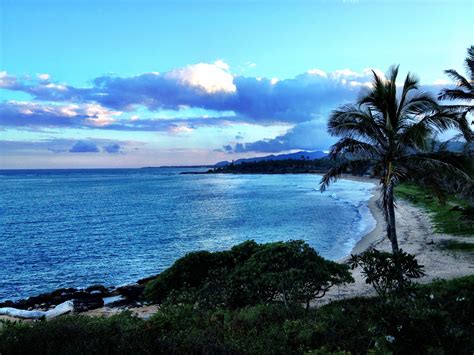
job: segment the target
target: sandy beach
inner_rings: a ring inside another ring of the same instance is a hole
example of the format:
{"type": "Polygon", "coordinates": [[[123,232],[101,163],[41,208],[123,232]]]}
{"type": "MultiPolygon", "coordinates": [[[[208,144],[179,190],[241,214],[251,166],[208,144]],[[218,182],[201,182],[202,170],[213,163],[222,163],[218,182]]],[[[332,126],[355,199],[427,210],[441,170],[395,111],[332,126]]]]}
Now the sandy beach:
{"type": "MultiPolygon", "coordinates": [[[[399,199],[396,202],[396,218],[399,247],[406,252],[415,255],[420,264],[424,265],[426,275],[417,281],[421,283],[427,283],[435,279],[449,279],[474,274],[474,253],[470,252],[451,251],[442,249],[439,245],[444,241],[453,239],[460,241],[472,242],[471,238],[467,237],[453,236],[435,232],[428,213],[406,201],[399,199]]],[[[391,244],[385,236],[385,223],[382,209],[379,202],[380,190],[377,179],[351,177],[344,177],[377,184],[373,191],[373,195],[369,202],[369,207],[377,223],[375,228],[355,245],[352,254],[358,254],[370,248],[374,248],[384,251],[391,252],[391,244]]],[[[318,303],[327,303],[334,300],[357,296],[369,296],[374,294],[373,288],[365,282],[359,268],[352,271],[355,282],[344,286],[335,287],[318,303]]],[[[346,262],[349,258],[345,258],[339,262],[346,262]]]]}

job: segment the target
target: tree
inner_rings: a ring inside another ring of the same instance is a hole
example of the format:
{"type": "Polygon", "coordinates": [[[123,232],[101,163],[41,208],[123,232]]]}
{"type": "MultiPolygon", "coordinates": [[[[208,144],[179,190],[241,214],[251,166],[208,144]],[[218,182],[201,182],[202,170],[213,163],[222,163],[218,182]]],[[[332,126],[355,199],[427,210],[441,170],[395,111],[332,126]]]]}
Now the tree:
{"type": "Polygon", "coordinates": [[[248,241],[235,246],[231,250],[211,253],[203,251],[190,253],[176,261],[173,265],[145,286],[145,295],[148,300],[159,303],[181,304],[186,303],[206,308],[224,307],[229,308],[238,308],[260,304],[283,303],[287,309],[305,304],[307,309],[313,299],[322,298],[332,286],[354,281],[347,265],[339,264],[325,259],[306,243],[302,241],[293,241],[258,244],[253,241],[248,241]]]}
{"type": "Polygon", "coordinates": [[[406,253],[401,250],[397,253],[392,254],[374,249],[370,249],[359,255],[351,255],[350,263],[352,270],[359,266],[362,268],[362,273],[365,277],[365,281],[373,286],[379,296],[385,299],[390,292],[398,291],[398,294],[402,293],[407,290],[412,286],[412,279],[419,278],[425,275],[424,270],[424,266],[419,264],[413,255],[406,253]]]}
{"type": "Polygon", "coordinates": [[[428,150],[429,140],[434,133],[453,128],[461,131],[467,141],[471,141],[472,133],[465,116],[451,110],[447,110],[440,106],[432,96],[419,90],[417,79],[409,73],[405,79],[401,92],[397,92],[396,80],[398,73],[398,66],[392,66],[385,78],[373,72],[374,79],[371,88],[354,104],[345,105],[332,112],[328,124],[328,131],[331,135],[343,137],[331,148],[329,156],[338,163],[326,173],[320,181],[321,191],[325,190],[331,182],[350,169],[356,170],[362,166],[369,166],[374,176],[380,178],[384,214],[387,226],[387,236],[391,243],[393,253],[399,252],[395,220],[394,186],[399,182],[423,174],[430,174],[433,187],[449,173],[468,181],[472,179],[463,171],[463,167],[456,154],[445,154],[441,156],[428,150]]]}
{"type": "Polygon", "coordinates": [[[467,101],[467,103],[463,105],[452,105],[450,108],[464,112],[465,114],[474,110],[474,45],[467,49],[467,56],[465,60],[465,67],[467,75],[467,79],[461,75],[454,69],[445,70],[445,72],[456,84],[456,89],[443,89],[439,94],[438,98],[441,100],[452,100],[467,101]]]}

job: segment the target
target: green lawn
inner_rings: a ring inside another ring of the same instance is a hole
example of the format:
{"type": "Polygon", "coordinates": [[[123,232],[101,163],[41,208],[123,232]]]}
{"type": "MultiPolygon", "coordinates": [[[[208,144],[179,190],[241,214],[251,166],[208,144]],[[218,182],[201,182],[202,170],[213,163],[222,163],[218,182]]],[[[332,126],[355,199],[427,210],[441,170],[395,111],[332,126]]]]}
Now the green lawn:
{"type": "Polygon", "coordinates": [[[474,224],[472,220],[470,221],[462,220],[462,209],[463,209],[469,206],[466,202],[451,196],[443,203],[437,200],[430,191],[414,184],[400,184],[395,191],[397,197],[407,200],[418,206],[422,207],[429,212],[437,232],[455,235],[474,236],[474,224]]]}

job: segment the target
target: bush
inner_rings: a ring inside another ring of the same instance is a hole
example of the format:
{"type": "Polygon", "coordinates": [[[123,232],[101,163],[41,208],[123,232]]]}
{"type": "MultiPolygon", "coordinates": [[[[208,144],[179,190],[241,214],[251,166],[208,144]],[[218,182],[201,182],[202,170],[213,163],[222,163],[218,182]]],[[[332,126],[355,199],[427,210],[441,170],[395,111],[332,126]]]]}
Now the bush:
{"type": "Polygon", "coordinates": [[[182,303],[197,304],[202,307],[220,307],[237,308],[252,305],[282,302],[288,308],[304,303],[308,309],[311,300],[324,296],[328,289],[335,285],[353,281],[347,266],[326,260],[318,255],[316,251],[302,241],[295,241],[260,244],[250,241],[236,246],[229,251],[217,252],[197,252],[189,254],[175,262],[172,266],[146,285],[145,296],[152,302],[177,304],[182,303]]]}
{"type": "Polygon", "coordinates": [[[145,353],[147,349],[142,348],[142,344],[149,344],[154,341],[143,329],[145,322],[126,313],[108,318],[97,318],[81,316],[67,316],[48,321],[37,322],[33,324],[16,324],[10,321],[0,326],[0,354],[78,354],[145,353]]]}
{"type": "Polygon", "coordinates": [[[295,307],[290,315],[283,304],[259,305],[237,309],[203,309],[190,304],[164,306],[152,317],[146,321],[124,314],[108,318],[90,318],[82,316],[71,316],[29,324],[16,324],[9,322],[0,325],[0,351],[1,355],[14,354],[254,354],[299,354],[392,353],[396,354],[413,353],[438,353],[471,354],[474,348],[474,276],[448,281],[440,281],[414,288],[410,297],[403,298],[393,297],[389,302],[378,297],[349,299],[333,302],[320,308],[306,311],[301,307],[295,307]]]}
{"type": "Polygon", "coordinates": [[[371,249],[359,255],[351,255],[350,263],[352,270],[359,266],[362,268],[362,273],[365,277],[366,283],[371,284],[380,297],[386,297],[389,292],[395,292],[402,293],[410,288],[412,285],[411,279],[418,278],[424,275],[423,265],[419,265],[414,256],[404,252],[401,250],[397,253],[382,252],[375,249],[371,249]]]}

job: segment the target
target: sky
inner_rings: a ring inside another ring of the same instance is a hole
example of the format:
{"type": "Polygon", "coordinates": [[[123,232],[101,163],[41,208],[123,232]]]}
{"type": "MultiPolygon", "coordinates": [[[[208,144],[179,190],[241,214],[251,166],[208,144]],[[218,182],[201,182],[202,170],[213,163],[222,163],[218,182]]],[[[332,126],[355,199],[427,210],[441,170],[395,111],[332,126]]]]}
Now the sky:
{"type": "Polygon", "coordinates": [[[219,161],[302,150],[327,150],[337,140],[326,131],[327,116],[336,108],[357,98],[370,84],[373,70],[382,75],[392,64],[399,64],[401,76],[411,71],[418,76],[424,89],[435,94],[442,88],[451,85],[443,70],[453,68],[464,74],[463,65],[467,47],[474,43],[474,2],[470,0],[429,1],[307,0],[236,1],[184,0],[165,1],[127,0],[0,0],[0,169],[41,168],[92,168],[214,164],[219,161]]]}

